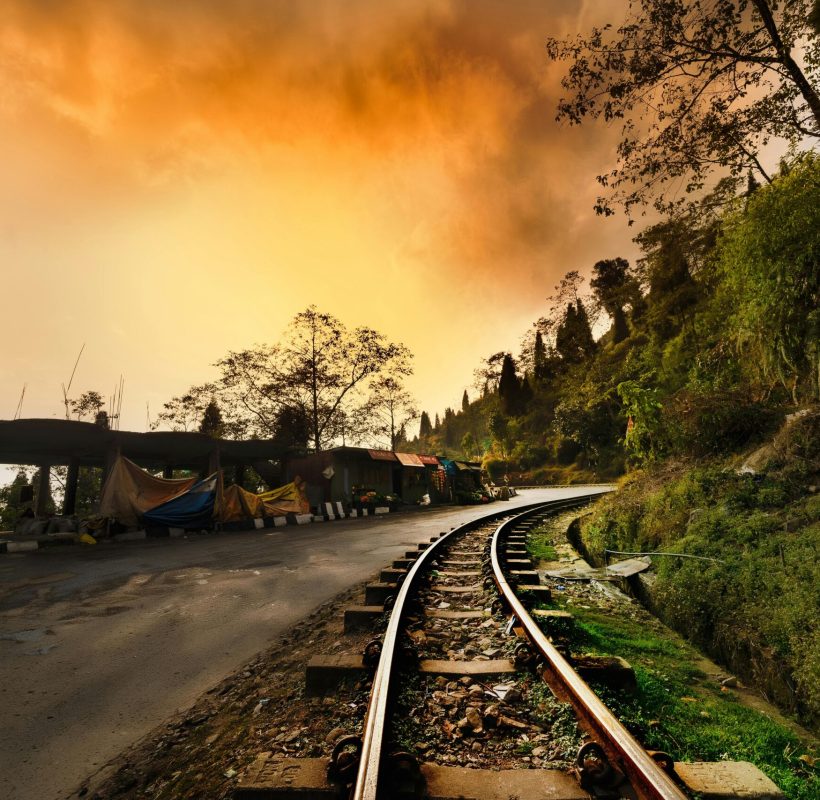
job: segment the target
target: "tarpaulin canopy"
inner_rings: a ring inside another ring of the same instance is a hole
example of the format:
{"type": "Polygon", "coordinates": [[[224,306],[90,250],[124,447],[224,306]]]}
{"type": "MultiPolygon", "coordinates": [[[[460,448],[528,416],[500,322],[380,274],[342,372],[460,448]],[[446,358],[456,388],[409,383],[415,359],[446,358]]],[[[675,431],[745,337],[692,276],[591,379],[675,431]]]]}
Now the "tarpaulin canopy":
{"type": "Polygon", "coordinates": [[[114,518],[126,525],[136,525],[139,519],[145,512],[187,492],[196,482],[197,478],[173,479],[166,479],[154,477],[126,458],[118,456],[103,486],[100,507],[100,516],[114,518]]]}
{"type": "Polygon", "coordinates": [[[251,493],[236,485],[228,486],[224,492],[220,518],[224,521],[232,521],[269,516],[280,516],[289,513],[309,513],[309,504],[304,492],[305,483],[297,476],[293,482],[261,494],[251,493]]]}
{"type": "Polygon", "coordinates": [[[423,468],[424,464],[417,454],[412,454],[395,452],[395,456],[403,466],[423,468]]]}
{"type": "Polygon", "coordinates": [[[215,511],[215,505],[220,476],[218,472],[196,483],[186,492],[146,512],[142,518],[144,523],[148,525],[184,528],[194,528],[208,526],[212,523],[215,511]]]}
{"type": "Polygon", "coordinates": [[[456,463],[448,459],[439,456],[439,461],[448,476],[453,476],[457,474],[458,470],[456,463]]]}
{"type": "Polygon", "coordinates": [[[396,457],[392,451],[378,450],[371,449],[367,451],[373,460],[382,461],[395,461],[396,457]]]}

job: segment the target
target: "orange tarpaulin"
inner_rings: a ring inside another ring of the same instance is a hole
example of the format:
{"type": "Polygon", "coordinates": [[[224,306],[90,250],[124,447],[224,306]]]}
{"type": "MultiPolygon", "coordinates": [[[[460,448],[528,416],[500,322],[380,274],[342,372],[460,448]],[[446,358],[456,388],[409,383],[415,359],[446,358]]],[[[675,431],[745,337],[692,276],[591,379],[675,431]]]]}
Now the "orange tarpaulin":
{"type": "Polygon", "coordinates": [[[293,482],[273,490],[259,494],[249,492],[236,485],[231,485],[224,490],[222,501],[220,518],[225,522],[267,516],[280,516],[290,513],[309,513],[309,504],[304,492],[305,482],[296,476],[293,482]]]}
{"type": "Polygon", "coordinates": [[[100,516],[114,518],[126,525],[137,525],[139,517],[147,511],[177,497],[190,489],[199,478],[171,479],[157,478],[146,472],[125,457],[119,456],[114,464],[102,490],[100,509],[100,516]]]}

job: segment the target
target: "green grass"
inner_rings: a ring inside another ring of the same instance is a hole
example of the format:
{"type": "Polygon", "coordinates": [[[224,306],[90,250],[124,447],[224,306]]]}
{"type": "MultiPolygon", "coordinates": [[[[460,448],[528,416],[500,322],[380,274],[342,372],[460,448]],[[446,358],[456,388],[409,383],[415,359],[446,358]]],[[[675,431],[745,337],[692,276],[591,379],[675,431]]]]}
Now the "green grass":
{"type": "Polygon", "coordinates": [[[723,692],[717,684],[710,683],[698,667],[698,656],[693,649],[645,620],[609,616],[597,610],[585,610],[572,605],[571,609],[576,618],[573,651],[621,656],[631,663],[636,673],[637,693],[616,692],[602,687],[592,687],[646,748],[667,751],[677,760],[693,761],[744,760],[753,762],[779,786],[790,800],[813,800],[820,795],[819,771],[800,759],[808,751],[794,733],[741,703],[732,692],[723,692]]]}
{"type": "Polygon", "coordinates": [[[531,530],[527,538],[527,549],[530,556],[534,562],[542,561],[557,561],[559,556],[555,548],[552,543],[557,532],[548,524],[531,530]]]}

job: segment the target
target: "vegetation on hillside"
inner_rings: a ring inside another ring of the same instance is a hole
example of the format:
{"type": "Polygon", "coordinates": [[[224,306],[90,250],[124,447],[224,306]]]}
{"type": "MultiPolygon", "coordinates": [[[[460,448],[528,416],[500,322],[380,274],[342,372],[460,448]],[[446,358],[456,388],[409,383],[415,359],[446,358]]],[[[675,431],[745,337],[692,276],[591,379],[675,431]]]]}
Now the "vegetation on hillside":
{"type": "Polygon", "coordinates": [[[637,235],[643,256],[634,266],[617,257],[594,264],[589,292],[583,293],[583,278],[571,271],[555,289],[546,312],[523,338],[520,353],[495,353],[476,371],[477,397],[432,423],[425,412],[418,438],[411,443],[414,449],[483,460],[495,480],[508,476],[527,482],[565,482],[616,477],[631,466],[644,466],[671,457],[703,457],[734,452],[767,435],[797,405],[817,402],[820,391],[820,159],[810,152],[784,162],[770,185],[724,178],[711,193],[637,235]],[[604,328],[609,327],[596,341],[591,331],[604,328]]]}

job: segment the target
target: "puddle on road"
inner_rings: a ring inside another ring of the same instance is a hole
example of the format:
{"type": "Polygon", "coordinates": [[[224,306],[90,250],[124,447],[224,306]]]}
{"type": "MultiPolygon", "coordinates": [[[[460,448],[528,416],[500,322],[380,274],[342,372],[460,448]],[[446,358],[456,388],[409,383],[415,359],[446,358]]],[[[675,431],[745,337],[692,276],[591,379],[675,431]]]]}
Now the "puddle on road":
{"type": "MultiPolygon", "coordinates": [[[[5,633],[0,633],[0,640],[13,641],[17,643],[28,643],[38,641],[47,635],[57,635],[52,629],[40,628],[38,629],[29,629],[17,632],[5,633]]],[[[57,646],[53,644],[51,647],[57,646]]]]}
{"type": "Polygon", "coordinates": [[[25,655],[29,655],[33,656],[40,655],[46,655],[52,650],[59,646],[58,644],[44,646],[36,650],[26,652],[25,655]]]}

